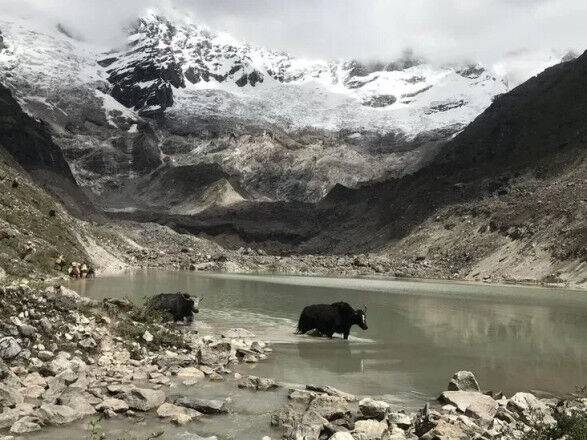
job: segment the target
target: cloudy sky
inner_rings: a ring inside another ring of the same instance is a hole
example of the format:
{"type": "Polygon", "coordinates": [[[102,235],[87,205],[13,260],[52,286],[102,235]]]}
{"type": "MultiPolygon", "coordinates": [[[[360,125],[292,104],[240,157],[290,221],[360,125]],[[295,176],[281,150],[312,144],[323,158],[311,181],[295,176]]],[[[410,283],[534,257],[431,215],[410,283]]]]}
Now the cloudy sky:
{"type": "Polygon", "coordinates": [[[430,60],[442,62],[469,60],[491,63],[509,52],[523,50],[534,51],[554,49],[560,51],[572,49],[578,52],[587,49],[587,0],[163,0],[0,0],[0,11],[19,11],[31,15],[42,15],[44,19],[60,21],[92,41],[107,45],[122,41],[123,35],[121,30],[126,23],[150,7],[156,7],[164,14],[191,17],[193,21],[204,23],[214,30],[227,32],[235,37],[255,44],[288,51],[299,56],[328,59],[339,58],[379,59],[384,60],[392,58],[408,47],[430,60]]]}

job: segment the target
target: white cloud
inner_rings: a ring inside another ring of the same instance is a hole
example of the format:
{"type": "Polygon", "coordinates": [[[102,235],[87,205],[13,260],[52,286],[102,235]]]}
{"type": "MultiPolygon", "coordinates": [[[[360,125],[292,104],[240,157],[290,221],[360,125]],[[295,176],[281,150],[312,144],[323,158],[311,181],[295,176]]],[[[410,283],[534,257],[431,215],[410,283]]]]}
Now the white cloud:
{"type": "Polygon", "coordinates": [[[301,56],[331,59],[335,58],[392,59],[408,46],[432,61],[443,62],[470,60],[492,64],[506,53],[523,49],[530,52],[550,49],[583,51],[587,43],[587,1],[583,0],[262,0],[171,0],[164,1],[145,0],[0,0],[0,11],[14,10],[33,15],[42,15],[48,20],[59,21],[91,41],[111,46],[122,41],[124,26],[151,7],[156,7],[164,13],[182,17],[191,16],[194,21],[205,23],[212,29],[229,33],[235,37],[255,44],[288,51],[301,56]]]}

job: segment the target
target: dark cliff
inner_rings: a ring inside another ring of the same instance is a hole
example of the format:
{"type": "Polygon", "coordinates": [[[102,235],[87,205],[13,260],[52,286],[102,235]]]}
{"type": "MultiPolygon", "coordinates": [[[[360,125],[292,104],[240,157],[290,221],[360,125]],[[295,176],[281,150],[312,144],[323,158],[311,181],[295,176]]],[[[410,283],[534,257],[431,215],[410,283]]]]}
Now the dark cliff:
{"type": "Polygon", "coordinates": [[[94,213],[94,208],[89,200],[78,186],[69,166],[60,149],[53,141],[46,125],[32,118],[25,113],[7,88],[0,84],[0,147],[4,148],[14,159],[32,178],[36,183],[55,196],[63,203],[72,214],[84,218],[94,213]]]}

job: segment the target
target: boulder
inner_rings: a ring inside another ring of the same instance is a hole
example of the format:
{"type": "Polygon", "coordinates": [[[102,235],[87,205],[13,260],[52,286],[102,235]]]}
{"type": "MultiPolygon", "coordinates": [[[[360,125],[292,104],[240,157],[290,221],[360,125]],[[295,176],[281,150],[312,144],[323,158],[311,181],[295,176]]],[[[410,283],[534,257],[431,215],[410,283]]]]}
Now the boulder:
{"type": "Polygon", "coordinates": [[[128,392],[123,394],[122,398],[128,405],[130,409],[142,411],[148,411],[158,407],[165,402],[165,393],[160,390],[137,388],[133,388],[128,392]]]}
{"type": "Polygon", "coordinates": [[[367,420],[360,420],[355,423],[355,428],[352,434],[356,434],[356,437],[366,440],[372,440],[381,439],[381,438],[388,427],[386,423],[375,420],[369,419],[367,420]]]}
{"type": "Polygon", "coordinates": [[[488,409],[494,407],[496,412],[498,403],[491,397],[478,392],[460,391],[444,391],[438,399],[443,403],[448,403],[454,405],[460,412],[465,413],[467,409],[470,405],[474,404],[476,408],[480,408],[485,405],[488,409]]]}
{"type": "Polygon", "coordinates": [[[0,359],[6,360],[10,360],[15,358],[22,352],[22,348],[18,342],[14,337],[7,336],[0,338],[0,359]]]}
{"type": "Polygon", "coordinates": [[[74,409],[78,412],[83,416],[87,416],[95,414],[96,410],[90,403],[89,398],[81,389],[73,387],[68,387],[59,397],[56,402],[60,405],[65,405],[70,407],[74,409]]]}
{"type": "Polygon", "coordinates": [[[448,391],[475,391],[479,392],[480,388],[476,379],[472,372],[466,371],[457,371],[453,376],[448,385],[448,391]]]}
{"type": "Polygon", "coordinates": [[[198,381],[204,378],[205,374],[199,369],[195,367],[185,367],[179,369],[177,373],[177,377],[182,380],[198,381]]]}
{"type": "Polygon", "coordinates": [[[22,415],[18,409],[14,408],[15,409],[9,408],[5,408],[0,415],[0,430],[10,428],[22,415]]]}
{"type": "Polygon", "coordinates": [[[129,409],[129,405],[123,400],[115,398],[107,398],[97,405],[95,409],[100,412],[112,411],[113,412],[124,412],[129,409]]]}
{"type": "Polygon", "coordinates": [[[11,427],[10,432],[14,434],[23,434],[38,431],[42,429],[38,418],[31,416],[25,416],[16,421],[11,427]]]}
{"type": "Polygon", "coordinates": [[[225,414],[229,412],[226,405],[226,401],[222,400],[213,400],[201,399],[192,397],[184,396],[173,396],[169,399],[175,404],[184,407],[192,409],[204,414],[225,414]]]}
{"type": "Polygon", "coordinates": [[[294,438],[297,439],[318,440],[323,428],[327,425],[328,421],[319,414],[312,410],[307,410],[301,417],[298,424],[295,425],[294,438]]]}
{"type": "Polygon", "coordinates": [[[421,440],[470,440],[473,438],[470,434],[466,432],[459,426],[455,424],[450,423],[445,420],[441,419],[433,428],[420,437],[421,440]]]}
{"type": "Polygon", "coordinates": [[[365,417],[378,420],[380,421],[383,420],[386,414],[390,407],[388,403],[383,401],[379,401],[369,398],[363,398],[359,403],[359,408],[361,412],[365,417]]]}
{"type": "Polygon", "coordinates": [[[28,374],[22,381],[23,386],[28,387],[35,386],[39,386],[44,387],[48,384],[47,383],[46,379],[41,376],[38,372],[35,372],[28,374]]]}
{"type": "Polygon", "coordinates": [[[60,425],[67,424],[79,419],[83,418],[83,414],[80,412],[66,405],[57,405],[44,403],[40,408],[38,412],[40,418],[48,424],[53,425],[60,425]]]}
{"type": "Polygon", "coordinates": [[[201,416],[200,412],[188,408],[179,406],[166,402],[161,405],[157,410],[157,414],[159,417],[168,419],[172,422],[179,425],[184,425],[192,421],[196,417],[201,416]]]}
{"type": "Polygon", "coordinates": [[[544,425],[554,425],[556,422],[552,415],[552,411],[546,404],[530,393],[518,392],[507,402],[507,408],[514,413],[517,413],[524,422],[531,425],[541,424],[544,425]]]}
{"type": "Polygon", "coordinates": [[[411,435],[409,435],[402,429],[395,425],[392,425],[387,432],[384,433],[381,440],[411,440],[415,438],[411,435]]]}
{"type": "Polygon", "coordinates": [[[47,367],[51,375],[55,376],[65,371],[71,371],[75,368],[70,359],[71,355],[65,352],[59,352],[56,357],[47,364],[47,367]]]}
{"type": "Polygon", "coordinates": [[[231,353],[230,348],[224,349],[221,347],[203,347],[199,349],[197,354],[198,364],[206,366],[215,367],[219,365],[225,365],[229,363],[231,353]]]}
{"type": "Polygon", "coordinates": [[[257,391],[267,391],[277,389],[280,385],[273,379],[254,376],[248,376],[240,381],[237,386],[240,388],[244,388],[257,391]]]}
{"type": "Polygon", "coordinates": [[[339,390],[331,386],[325,385],[327,386],[308,384],[310,385],[306,385],[306,389],[310,391],[327,394],[332,396],[341,397],[350,402],[360,400],[356,396],[339,390]]]}
{"type": "Polygon", "coordinates": [[[24,397],[22,393],[22,389],[3,384],[0,384],[0,407],[12,407],[24,403],[24,397]]]}
{"type": "Polygon", "coordinates": [[[309,411],[314,411],[322,417],[329,421],[345,417],[350,415],[350,409],[347,401],[341,397],[322,395],[318,395],[312,399],[308,408],[309,411]]]}
{"type": "Polygon", "coordinates": [[[404,429],[408,429],[413,423],[412,417],[402,412],[389,412],[387,416],[387,420],[390,427],[392,424],[396,425],[400,428],[404,429]]]}
{"type": "Polygon", "coordinates": [[[50,403],[55,403],[59,397],[66,387],[65,381],[63,379],[55,377],[48,377],[47,382],[48,388],[43,392],[42,397],[43,401],[50,403]]]}
{"type": "Polygon", "coordinates": [[[36,329],[32,326],[28,324],[21,324],[17,326],[17,327],[20,334],[21,335],[29,338],[35,335],[36,329]]]}
{"type": "Polygon", "coordinates": [[[492,398],[488,399],[477,399],[467,406],[465,413],[467,416],[489,422],[493,420],[497,412],[498,408],[498,403],[492,398]]]}

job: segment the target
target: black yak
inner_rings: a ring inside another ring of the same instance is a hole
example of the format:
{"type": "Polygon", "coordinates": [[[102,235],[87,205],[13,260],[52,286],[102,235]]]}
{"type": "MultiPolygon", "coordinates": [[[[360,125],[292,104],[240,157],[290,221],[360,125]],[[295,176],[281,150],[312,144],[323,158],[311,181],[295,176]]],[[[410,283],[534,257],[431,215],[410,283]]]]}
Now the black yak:
{"type": "Polygon", "coordinates": [[[344,339],[348,339],[352,325],[357,325],[364,330],[368,329],[366,318],[366,309],[360,310],[354,310],[347,302],[338,302],[329,305],[325,304],[310,305],[304,308],[300,316],[297,329],[297,334],[302,334],[312,330],[316,330],[322,335],[327,335],[330,339],[335,332],[343,335],[344,339]]]}
{"type": "Polygon", "coordinates": [[[175,321],[187,320],[189,322],[193,322],[193,314],[199,312],[198,308],[200,299],[196,297],[192,297],[188,293],[180,292],[175,293],[162,293],[150,298],[147,302],[147,308],[169,315],[175,321]]]}

